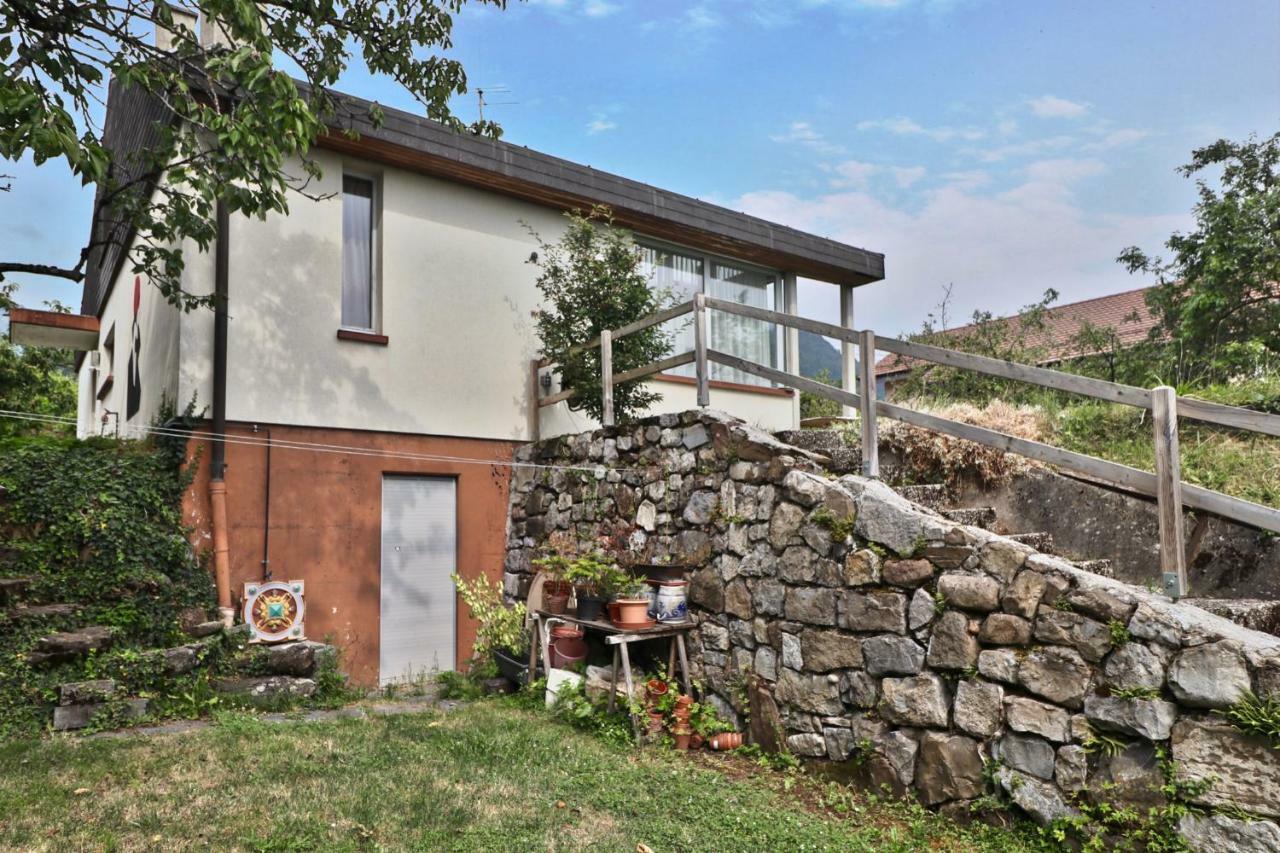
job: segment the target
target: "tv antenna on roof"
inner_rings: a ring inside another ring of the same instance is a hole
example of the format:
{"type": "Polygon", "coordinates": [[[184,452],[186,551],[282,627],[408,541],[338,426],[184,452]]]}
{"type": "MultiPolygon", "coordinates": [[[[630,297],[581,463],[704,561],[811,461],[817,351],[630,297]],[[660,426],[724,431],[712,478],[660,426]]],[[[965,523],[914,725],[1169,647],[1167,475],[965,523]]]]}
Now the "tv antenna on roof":
{"type": "Polygon", "coordinates": [[[505,86],[492,86],[494,87],[477,88],[476,91],[478,106],[478,118],[481,123],[484,122],[484,110],[486,106],[514,105],[520,102],[512,100],[502,101],[491,101],[486,98],[486,94],[510,94],[510,89],[505,86]]]}

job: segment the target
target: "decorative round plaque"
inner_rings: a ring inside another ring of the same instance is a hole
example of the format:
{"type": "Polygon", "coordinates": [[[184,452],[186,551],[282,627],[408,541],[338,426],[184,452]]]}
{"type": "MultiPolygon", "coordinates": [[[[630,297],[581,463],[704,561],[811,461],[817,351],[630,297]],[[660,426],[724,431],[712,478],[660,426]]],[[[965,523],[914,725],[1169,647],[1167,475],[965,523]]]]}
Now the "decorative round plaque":
{"type": "Polygon", "coordinates": [[[251,628],[251,642],[273,643],[304,639],[303,621],[305,610],[303,581],[273,582],[264,583],[245,583],[243,600],[243,619],[251,628]]]}

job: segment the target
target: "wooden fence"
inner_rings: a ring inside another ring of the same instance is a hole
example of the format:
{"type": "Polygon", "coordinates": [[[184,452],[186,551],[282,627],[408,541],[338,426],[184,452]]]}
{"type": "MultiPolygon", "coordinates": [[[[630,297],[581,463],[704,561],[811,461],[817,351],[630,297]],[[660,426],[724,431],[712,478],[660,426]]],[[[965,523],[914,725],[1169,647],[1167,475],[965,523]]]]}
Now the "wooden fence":
{"type": "MultiPolygon", "coordinates": [[[[859,330],[697,294],[692,300],[654,314],[577,346],[576,351],[600,348],[603,423],[613,425],[613,387],[691,363],[695,364],[698,406],[710,405],[709,363],[714,362],[799,391],[806,391],[859,410],[864,475],[879,477],[877,417],[882,416],[1028,458],[1157,499],[1163,589],[1175,599],[1188,593],[1182,510],[1183,506],[1280,534],[1280,511],[1181,481],[1178,448],[1178,417],[1280,437],[1280,416],[1183,397],[1167,386],[1147,389],[891,338],[878,338],[872,330],[859,330]],[[1150,410],[1153,415],[1154,473],[934,415],[876,399],[874,371],[877,350],[924,361],[1150,410]],[[859,349],[858,394],[710,348],[707,312],[713,310],[815,333],[855,345],[859,349]],[[619,373],[612,372],[612,346],[622,337],[692,313],[695,349],[619,373]]],[[[538,399],[539,409],[566,400],[576,394],[571,388],[538,399]]],[[[534,364],[534,375],[548,364],[545,360],[534,364]]]]}

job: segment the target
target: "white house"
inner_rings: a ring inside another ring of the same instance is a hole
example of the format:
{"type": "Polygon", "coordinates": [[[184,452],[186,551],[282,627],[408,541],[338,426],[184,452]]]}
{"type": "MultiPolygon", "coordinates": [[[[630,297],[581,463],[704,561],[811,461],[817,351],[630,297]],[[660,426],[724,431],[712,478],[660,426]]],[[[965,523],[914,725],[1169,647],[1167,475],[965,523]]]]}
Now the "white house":
{"type": "MultiPolygon", "coordinates": [[[[429,120],[387,108],[382,126],[363,125],[359,139],[327,135],[313,153],[325,172],[313,200],[295,196],[289,213],[262,221],[224,216],[216,251],[187,251],[183,289],[205,295],[225,287],[224,336],[215,310],[178,311],[129,268],[126,235],[91,259],[80,316],[58,318],[38,312],[14,311],[14,339],[73,345],[89,354],[79,362],[79,433],[141,436],[166,399],[206,410],[207,429],[227,438],[205,446],[187,508],[205,548],[213,544],[222,604],[230,608],[244,583],[269,578],[306,580],[309,634],[330,637],[345,648],[345,666],[359,683],[384,682],[427,667],[450,668],[469,654],[474,629],[457,607],[450,572],[501,578],[511,453],[531,437],[580,430],[591,425],[561,404],[538,411],[530,364],[539,354],[530,314],[538,302],[529,255],[537,248],[524,223],[551,240],[564,230],[563,211],[605,204],[643,247],[656,285],[794,313],[797,276],[841,286],[851,319],[852,288],[883,278],[883,256],[503,142],[454,133],[429,120]]],[[[717,366],[711,404],[772,429],[796,426],[799,407],[791,392],[717,366]]],[[[712,313],[711,346],[794,372],[797,358],[772,324],[712,313]]],[[[120,157],[147,144],[165,113],[150,95],[112,84],[106,122],[107,141],[120,157]]],[[[694,407],[693,381],[681,374],[656,377],[663,412],[694,407]]],[[[350,113],[366,115],[368,102],[342,95],[350,113]]],[[[110,223],[94,221],[93,234],[108,233],[110,223]]]]}

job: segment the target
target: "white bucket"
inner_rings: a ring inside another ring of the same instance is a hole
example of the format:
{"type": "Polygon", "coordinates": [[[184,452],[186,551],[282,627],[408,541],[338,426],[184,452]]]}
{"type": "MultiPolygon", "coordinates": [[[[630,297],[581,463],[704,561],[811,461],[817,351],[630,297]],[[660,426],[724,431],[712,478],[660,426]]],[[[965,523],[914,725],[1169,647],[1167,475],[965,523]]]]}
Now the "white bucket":
{"type": "Polygon", "coordinates": [[[545,705],[550,708],[554,703],[560,689],[567,684],[582,685],[583,676],[568,670],[549,668],[547,675],[547,684],[545,698],[545,705]]]}

